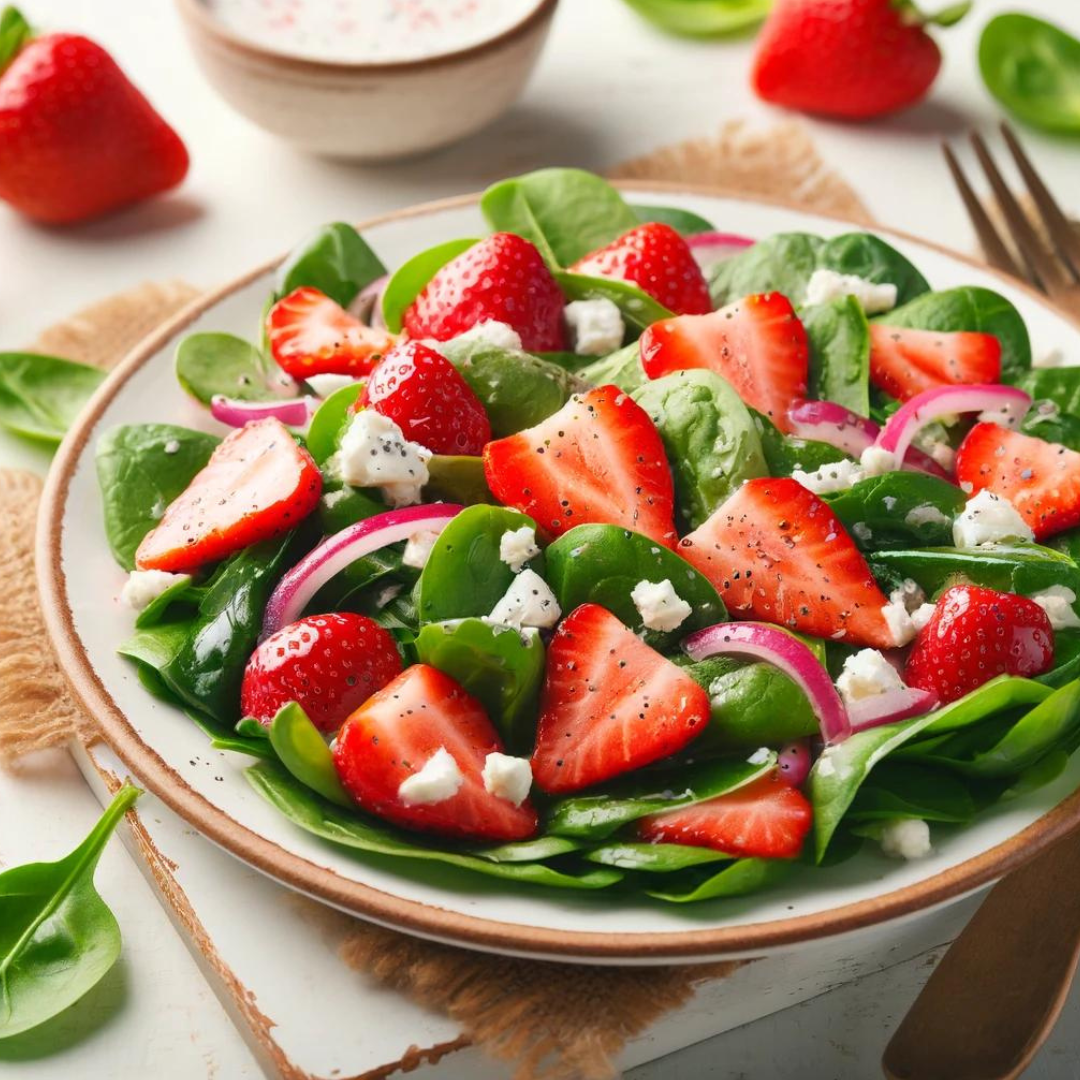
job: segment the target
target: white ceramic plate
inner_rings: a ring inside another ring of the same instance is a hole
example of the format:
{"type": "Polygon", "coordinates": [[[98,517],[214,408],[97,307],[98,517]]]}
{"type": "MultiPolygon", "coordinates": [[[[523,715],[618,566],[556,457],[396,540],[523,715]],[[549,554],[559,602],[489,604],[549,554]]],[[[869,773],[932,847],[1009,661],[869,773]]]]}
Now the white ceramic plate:
{"type": "MultiPolygon", "coordinates": [[[[294,827],[249,787],[242,774],[247,758],[211,750],[204,735],[179,712],[151,698],[115,649],[131,632],[133,614],[116,599],[125,578],[106,546],[92,450],[99,433],[116,424],[159,421],[222,431],[175,383],[172,361],[177,338],[191,332],[217,330],[253,337],[273,272],[267,266],[203,300],[135,351],[108,380],[60,450],[43,504],[38,563],[46,616],[64,668],[87,708],[101,720],[108,738],[139,780],[212,840],[285,884],[390,927],[478,948],[561,959],[624,963],[695,961],[762,951],[899,918],[964,895],[1019,864],[1080,820],[1080,756],[1055,783],[1023,799],[999,804],[966,829],[936,830],[934,855],[910,864],[891,862],[871,850],[830,871],[795,874],[786,885],[748,898],[679,906],[617,896],[531,889],[422,863],[365,856],[338,849],[294,827]]],[[[1057,347],[1080,360],[1080,330],[1026,288],[923,242],[879,230],[919,267],[935,288],[981,284],[1007,295],[1025,314],[1036,355],[1057,347]]],[[[676,205],[698,212],[721,228],[760,237],[785,229],[832,235],[855,226],[775,205],[649,187],[635,188],[635,200],[676,205]]],[[[363,234],[390,267],[437,242],[486,231],[474,200],[462,199],[418,208],[368,224],[363,234]]]]}

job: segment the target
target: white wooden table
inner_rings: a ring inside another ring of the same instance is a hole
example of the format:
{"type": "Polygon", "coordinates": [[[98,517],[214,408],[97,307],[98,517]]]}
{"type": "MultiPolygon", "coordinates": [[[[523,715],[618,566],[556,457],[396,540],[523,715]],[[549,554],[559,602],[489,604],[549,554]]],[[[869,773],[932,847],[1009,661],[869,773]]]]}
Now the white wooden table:
{"type": "MultiPolygon", "coordinates": [[[[30,341],[40,328],[92,299],[145,280],[181,277],[200,285],[212,285],[287,247],[306,230],[331,218],[354,220],[417,201],[480,188],[494,178],[546,164],[571,164],[601,169],[675,139],[708,133],[729,118],[746,117],[767,122],[774,113],[754,100],[745,83],[751,42],[708,44],[661,38],[615,0],[565,0],[539,69],[523,101],[493,128],[440,155],[398,165],[367,168],[300,157],[227,111],[197,73],[168,0],[38,0],[30,14],[44,26],[82,30],[108,47],[184,136],[193,154],[193,171],[181,193],[105,222],[67,231],[40,229],[0,209],[0,349],[30,341]]],[[[153,1071],[157,1080],[257,1078],[263,1073],[134,863],[119,845],[109,847],[97,878],[124,931],[124,957],[103,986],[46,1033],[0,1044],[0,1072],[16,1079],[78,1076],[123,1080],[153,1071]]],[[[980,0],[975,15],[943,36],[947,62],[932,99],[916,110],[871,127],[810,122],[819,150],[856,186],[877,219],[962,249],[971,248],[971,234],[939,157],[938,142],[975,126],[990,128],[998,114],[978,78],[973,57],[978,31],[992,12],[1014,6],[1002,0],[980,0]]],[[[678,1080],[710,1076],[863,1078],[875,1075],[886,1037],[922,985],[931,960],[923,956],[632,1071],[636,1080],[678,1080]]],[[[82,836],[99,813],[98,803],[65,753],[42,754],[12,775],[0,773],[0,866],[61,855],[82,836]]],[[[1027,135],[1032,154],[1073,214],[1080,213],[1080,142],[1027,135]]],[[[1080,1075],[1080,992],[1029,1075],[1056,1080],[1080,1075]]],[[[0,464],[45,469],[47,456],[0,434],[0,464]]],[[[1080,8],[1071,0],[1030,0],[1024,5],[1080,32],[1080,8]]]]}

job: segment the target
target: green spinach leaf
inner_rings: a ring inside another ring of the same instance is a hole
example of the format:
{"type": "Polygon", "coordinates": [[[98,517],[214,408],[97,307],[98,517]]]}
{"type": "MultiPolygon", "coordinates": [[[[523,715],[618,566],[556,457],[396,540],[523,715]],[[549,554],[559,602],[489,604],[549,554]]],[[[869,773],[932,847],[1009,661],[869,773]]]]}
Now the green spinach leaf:
{"type": "Polygon", "coordinates": [[[93,393],[105,378],[106,373],[94,367],[59,358],[34,353],[0,352],[0,425],[16,434],[49,443],[59,442],[93,393]]]}
{"type": "Polygon", "coordinates": [[[278,711],[269,728],[269,741],[282,765],[298,781],[337,805],[352,808],[356,805],[341,783],[335,767],[332,754],[323,737],[299,704],[291,701],[278,711]]]}
{"type": "Polygon", "coordinates": [[[444,242],[418,254],[400,266],[391,277],[383,294],[382,306],[384,319],[389,330],[394,333],[402,332],[404,314],[416,298],[441,268],[476,244],[478,239],[469,238],[444,242]]]}
{"type": "Polygon", "coordinates": [[[869,325],[859,301],[851,295],[828,303],[812,306],[802,312],[802,320],[808,336],[810,352],[809,397],[835,402],[864,417],[869,411],[869,364],[870,346],[869,325]]]}
{"type": "Polygon", "coordinates": [[[363,384],[355,383],[349,386],[344,386],[335,391],[322,402],[312,417],[306,437],[306,447],[318,465],[323,466],[327,460],[338,449],[340,436],[351,409],[360,396],[363,384]]]}
{"type": "Polygon", "coordinates": [[[595,386],[614,385],[625,392],[630,393],[645,385],[649,381],[641,364],[638,341],[628,345],[586,365],[579,369],[578,373],[580,377],[595,386]]]}
{"type": "Polygon", "coordinates": [[[710,37],[727,35],[745,30],[764,19],[772,5],[772,0],[624,0],[630,7],[662,29],[670,33],[694,37],[710,37]]]}
{"type": "Polygon", "coordinates": [[[213,332],[188,335],[178,345],[175,360],[176,375],[183,389],[203,404],[209,405],[216,395],[244,401],[266,401],[298,395],[300,388],[275,362],[254,345],[231,334],[213,332]]]}
{"type": "Polygon", "coordinates": [[[656,322],[672,317],[673,313],[632,282],[557,270],[555,277],[565,296],[571,301],[579,300],[608,299],[618,307],[626,324],[639,333],[656,322]]]}
{"type": "MultiPolygon", "coordinates": [[[[1061,367],[1059,368],[1036,368],[1023,372],[1016,380],[1016,386],[1030,394],[1035,401],[1050,401],[1056,406],[1059,412],[1072,420],[1080,416],[1080,367],[1061,367]]],[[[1037,408],[1031,413],[1037,413],[1037,408]]]]}
{"type": "Polygon", "coordinates": [[[673,843],[658,843],[614,840],[589,851],[582,856],[586,861],[628,870],[650,873],[669,873],[695,866],[720,862],[731,862],[735,856],[707,848],[673,843]]]}
{"type": "Polygon", "coordinates": [[[275,296],[282,297],[303,286],[314,287],[346,309],[362,290],[388,271],[355,228],[345,223],[337,222],[323,226],[294,249],[279,268],[275,281],[275,296]]]}
{"type": "Polygon", "coordinates": [[[964,823],[971,820],[981,807],[974,797],[968,784],[947,772],[916,763],[889,759],[880,763],[857,791],[845,817],[850,822],[887,821],[905,818],[950,823],[964,823]]]}
{"type": "Polygon", "coordinates": [[[833,270],[839,273],[856,276],[878,284],[890,283],[897,286],[897,305],[904,305],[930,289],[929,284],[913,264],[902,254],[878,236],[863,232],[854,232],[827,239],[818,250],[818,267],[833,270]]]}
{"type": "Polygon", "coordinates": [[[716,231],[713,223],[694,212],[677,207],[635,204],[631,204],[631,209],[640,223],[658,222],[669,225],[684,236],[692,236],[702,233],[716,231]]]}
{"type": "Polygon", "coordinates": [[[691,869],[664,879],[662,888],[646,888],[647,894],[657,899],[675,903],[688,903],[714,899],[744,896],[761,890],[779,882],[793,870],[796,864],[791,860],[751,858],[742,858],[717,872],[691,869]]]}

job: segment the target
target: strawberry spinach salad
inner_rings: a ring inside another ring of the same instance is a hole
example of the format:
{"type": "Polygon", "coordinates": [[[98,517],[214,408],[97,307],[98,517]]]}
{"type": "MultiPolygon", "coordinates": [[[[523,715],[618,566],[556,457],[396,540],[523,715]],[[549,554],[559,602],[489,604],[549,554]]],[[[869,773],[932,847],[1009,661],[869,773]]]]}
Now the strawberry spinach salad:
{"type": "Polygon", "coordinates": [[[1055,780],[1080,742],[1080,369],[1034,366],[1025,322],[1007,298],[976,286],[935,291],[904,255],[869,233],[738,238],[679,208],[635,207],[595,175],[555,168],[494,184],[480,202],[492,233],[436,245],[389,272],[354,228],[326,226],[283,263],[252,340],[199,332],[178,345],[177,380],[229,433],[224,437],[161,423],[111,429],[96,447],[107,537],[127,580],[121,596],[138,614],[122,648],[149,692],[181,708],[219,747],[250,756],[250,784],[298,827],[341,847],[447,864],[534,886],[627,892],[679,903],[748,894],[792,873],[819,873],[874,840],[887,855],[914,859],[993,804],[1055,780]]]}

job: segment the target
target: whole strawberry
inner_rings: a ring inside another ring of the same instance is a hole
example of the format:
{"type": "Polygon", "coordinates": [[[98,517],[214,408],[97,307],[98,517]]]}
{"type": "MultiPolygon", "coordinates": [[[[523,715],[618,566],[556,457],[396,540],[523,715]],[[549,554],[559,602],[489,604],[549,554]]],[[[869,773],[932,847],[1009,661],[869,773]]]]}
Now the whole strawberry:
{"type": "MultiPolygon", "coordinates": [[[[185,145],[101,47],[81,35],[58,33],[28,40],[29,30],[0,35],[0,69],[0,197],[25,215],[46,223],[68,223],[88,219],[176,186],[186,176],[189,160],[185,145]]],[[[5,12],[8,31],[21,15],[5,12]]]]}
{"type": "Polygon", "coordinates": [[[1053,664],[1054,636],[1048,616],[1034,601],[1021,596],[976,586],[960,585],[947,589],[937,601],[933,615],[914,641],[902,676],[906,685],[935,692],[943,705],[956,700],[998,675],[1033,677],[1047,671],[1053,664]]]}
{"type": "Polygon", "coordinates": [[[887,113],[915,104],[927,93],[939,70],[942,58],[937,45],[924,29],[927,24],[950,25],[963,15],[967,6],[956,3],[936,16],[923,16],[911,0],[778,0],[760,33],[752,74],[752,85],[762,99],[799,111],[859,120],[887,113]]]}

